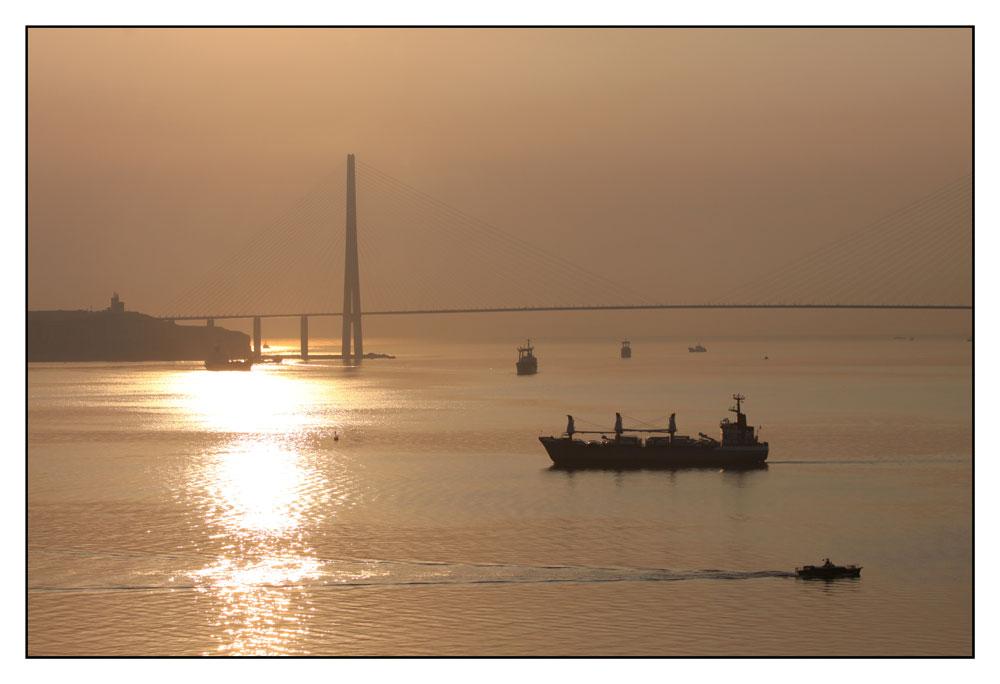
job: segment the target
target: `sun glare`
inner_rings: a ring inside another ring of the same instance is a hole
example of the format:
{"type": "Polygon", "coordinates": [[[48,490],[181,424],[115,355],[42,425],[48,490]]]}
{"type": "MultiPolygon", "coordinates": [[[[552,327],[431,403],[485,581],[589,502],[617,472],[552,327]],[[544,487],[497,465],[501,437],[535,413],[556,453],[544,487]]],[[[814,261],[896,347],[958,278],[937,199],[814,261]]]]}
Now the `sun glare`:
{"type": "Polygon", "coordinates": [[[206,455],[192,483],[202,489],[205,520],[224,549],[212,563],[190,574],[217,602],[211,613],[220,652],[245,655],[284,653],[286,646],[307,631],[308,613],[299,609],[310,604],[303,583],[320,575],[322,567],[309,543],[309,520],[329,497],[324,475],[299,451],[285,447],[280,439],[257,436],[238,441],[230,448],[206,455]],[[291,601],[288,591],[306,593],[291,601]]]}
{"type": "Polygon", "coordinates": [[[174,390],[179,397],[182,409],[186,409],[193,419],[209,430],[221,432],[260,433],[265,432],[283,432],[311,426],[315,421],[308,409],[314,403],[310,383],[297,378],[263,369],[255,368],[248,372],[214,372],[205,370],[176,374],[174,390]]]}
{"type": "Polygon", "coordinates": [[[264,441],[244,444],[220,454],[205,456],[211,464],[208,469],[207,494],[214,505],[212,517],[230,534],[290,535],[300,527],[305,510],[319,503],[316,498],[325,498],[318,493],[313,481],[318,475],[303,465],[301,456],[274,443],[264,441]]]}

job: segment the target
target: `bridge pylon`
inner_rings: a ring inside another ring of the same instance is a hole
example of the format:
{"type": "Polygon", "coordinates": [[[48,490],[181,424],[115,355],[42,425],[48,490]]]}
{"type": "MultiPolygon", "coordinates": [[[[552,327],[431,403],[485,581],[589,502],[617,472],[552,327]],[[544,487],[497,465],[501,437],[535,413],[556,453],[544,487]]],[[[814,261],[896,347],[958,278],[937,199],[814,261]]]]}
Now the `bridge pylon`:
{"type": "Polygon", "coordinates": [[[361,358],[363,354],[358,253],[355,167],[355,159],[353,154],[349,154],[347,158],[346,238],[344,281],[344,300],[342,312],[342,358],[361,358]],[[352,335],[354,346],[352,355],[352,335]]]}

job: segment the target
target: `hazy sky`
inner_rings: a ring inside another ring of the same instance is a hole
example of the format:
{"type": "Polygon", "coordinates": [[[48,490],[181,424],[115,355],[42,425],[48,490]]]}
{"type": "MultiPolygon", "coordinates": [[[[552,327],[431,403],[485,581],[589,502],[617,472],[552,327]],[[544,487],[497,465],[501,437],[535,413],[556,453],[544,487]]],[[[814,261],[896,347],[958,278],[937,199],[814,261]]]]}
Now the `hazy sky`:
{"type": "MultiPolygon", "coordinates": [[[[231,255],[234,246],[288,208],[321,178],[343,169],[346,153],[482,220],[654,297],[690,286],[689,299],[710,299],[756,278],[972,172],[971,31],[964,29],[367,29],[32,29],[28,38],[29,144],[28,308],[102,308],[116,288],[132,309],[160,314],[185,289],[231,255]]],[[[331,294],[332,309],[339,309],[339,291],[331,294]]]]}

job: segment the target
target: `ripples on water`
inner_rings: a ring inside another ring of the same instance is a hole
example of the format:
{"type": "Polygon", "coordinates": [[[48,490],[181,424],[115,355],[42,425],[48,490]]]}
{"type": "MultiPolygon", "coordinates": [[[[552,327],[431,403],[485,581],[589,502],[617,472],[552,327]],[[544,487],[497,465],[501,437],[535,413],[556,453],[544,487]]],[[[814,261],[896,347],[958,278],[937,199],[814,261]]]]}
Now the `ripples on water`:
{"type": "Polygon", "coordinates": [[[36,364],[29,367],[29,654],[721,655],[963,655],[971,652],[971,379],[966,348],[942,341],[933,369],[898,363],[899,345],[860,352],[856,346],[796,349],[796,359],[817,355],[812,371],[798,362],[747,372],[745,347],[714,344],[712,358],[694,360],[665,348],[624,365],[599,344],[548,345],[542,374],[524,379],[496,367],[504,349],[420,350],[356,367],[325,363],[262,366],[248,373],[209,373],[192,364],[36,364]],[[756,471],[562,471],[551,468],[536,435],[557,433],[568,410],[596,423],[619,410],[642,421],[676,410],[683,431],[712,431],[735,390],[746,392],[751,422],[762,422],[773,449],[768,469],[756,471]],[[866,566],[859,581],[811,582],[795,578],[792,568],[825,556],[866,566]],[[883,361],[895,370],[890,379],[869,373],[883,361]]]}

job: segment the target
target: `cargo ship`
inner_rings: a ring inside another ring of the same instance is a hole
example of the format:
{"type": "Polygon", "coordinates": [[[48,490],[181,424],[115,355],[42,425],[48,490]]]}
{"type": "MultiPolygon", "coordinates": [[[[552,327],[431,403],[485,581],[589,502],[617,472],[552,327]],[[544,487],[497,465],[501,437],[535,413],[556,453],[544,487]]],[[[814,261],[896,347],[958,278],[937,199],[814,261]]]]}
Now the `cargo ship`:
{"type": "Polygon", "coordinates": [[[617,413],[613,438],[599,431],[579,431],[575,429],[573,416],[568,416],[567,430],[561,437],[541,436],[539,440],[556,466],[580,468],[658,468],[705,467],[755,468],[764,466],[769,452],[768,442],[761,442],[755,429],[747,424],[746,414],[742,412],[743,394],[734,394],[736,405],[728,410],[736,414],[735,422],[725,417],[720,423],[720,439],[717,440],[702,433],[696,438],[677,434],[675,414],[671,414],[668,428],[639,429],[623,427],[621,414],[617,413]],[[576,438],[576,434],[600,434],[600,440],[584,440],[576,438]],[[658,433],[644,438],[630,433],[658,433]]]}

